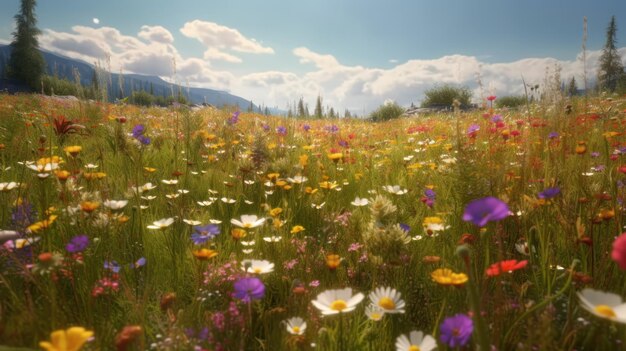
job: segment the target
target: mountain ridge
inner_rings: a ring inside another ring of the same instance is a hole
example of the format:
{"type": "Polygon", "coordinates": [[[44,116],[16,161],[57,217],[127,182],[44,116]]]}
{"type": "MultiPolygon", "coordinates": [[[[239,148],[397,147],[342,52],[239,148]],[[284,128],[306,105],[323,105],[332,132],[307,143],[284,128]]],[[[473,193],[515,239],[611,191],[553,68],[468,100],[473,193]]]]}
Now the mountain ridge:
{"type": "MultiPolygon", "coordinates": [[[[151,76],[131,73],[121,74],[123,78],[122,90],[118,89],[120,73],[106,72],[110,77],[108,88],[110,101],[122,96],[129,96],[133,91],[142,90],[151,92],[156,96],[169,96],[178,92],[185,96],[191,103],[196,104],[206,103],[217,107],[232,106],[237,106],[245,111],[252,104],[254,111],[260,111],[260,108],[249,100],[224,91],[206,88],[188,87],[170,83],[157,76],[151,76]]],[[[96,71],[95,66],[79,59],[75,59],[40,49],[46,63],[46,73],[60,78],[75,81],[75,72],[77,72],[82,85],[91,85],[96,71]]],[[[3,74],[4,64],[8,63],[12,46],[0,44],[0,78],[3,74]]]]}

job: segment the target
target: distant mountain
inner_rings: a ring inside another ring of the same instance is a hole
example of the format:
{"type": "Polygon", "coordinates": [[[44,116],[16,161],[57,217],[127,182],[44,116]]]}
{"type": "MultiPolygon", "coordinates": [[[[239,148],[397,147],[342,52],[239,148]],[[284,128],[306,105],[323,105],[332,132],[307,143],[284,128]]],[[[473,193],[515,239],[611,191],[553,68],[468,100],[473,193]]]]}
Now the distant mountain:
{"type": "MultiPolygon", "coordinates": [[[[206,103],[219,107],[226,105],[237,106],[244,111],[250,107],[250,101],[223,91],[201,88],[185,87],[168,83],[159,77],[134,74],[122,74],[123,84],[123,94],[120,94],[119,83],[119,74],[110,73],[111,79],[108,87],[109,97],[113,100],[121,96],[129,96],[132,91],[144,90],[156,96],[170,96],[173,90],[175,95],[180,91],[188,100],[195,104],[206,103]]],[[[95,75],[94,65],[85,62],[44,51],[41,51],[47,65],[47,74],[75,82],[74,69],[79,74],[81,85],[91,85],[95,75]]],[[[5,66],[9,60],[11,49],[10,45],[0,45],[0,77],[4,77],[5,66]]],[[[259,110],[258,106],[254,105],[255,112],[259,110]]]]}

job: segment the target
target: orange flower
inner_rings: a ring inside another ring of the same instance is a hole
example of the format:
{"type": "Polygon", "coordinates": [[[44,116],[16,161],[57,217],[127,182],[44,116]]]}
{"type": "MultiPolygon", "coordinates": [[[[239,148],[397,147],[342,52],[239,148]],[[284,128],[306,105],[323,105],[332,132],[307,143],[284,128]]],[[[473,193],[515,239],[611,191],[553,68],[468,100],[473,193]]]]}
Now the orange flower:
{"type": "Polygon", "coordinates": [[[246,235],[247,234],[245,230],[238,228],[232,229],[231,234],[231,236],[236,240],[238,240],[244,238],[246,235]]]}
{"type": "Polygon", "coordinates": [[[207,260],[216,256],[217,256],[218,252],[217,251],[205,248],[203,248],[198,250],[194,250],[192,253],[197,259],[202,260],[207,260]]]}
{"type": "Polygon", "coordinates": [[[341,264],[341,258],[339,255],[335,254],[330,254],[326,256],[326,264],[329,269],[334,270],[341,264]]]}
{"type": "Polygon", "coordinates": [[[98,202],[92,201],[82,201],[80,205],[82,211],[87,212],[85,213],[90,213],[96,210],[100,205],[98,202]]]}
{"type": "Polygon", "coordinates": [[[524,268],[528,264],[528,260],[519,261],[512,259],[514,260],[506,260],[493,264],[486,270],[486,274],[491,277],[500,275],[504,272],[512,272],[524,268]]]}
{"type": "Polygon", "coordinates": [[[56,173],[55,174],[58,179],[63,182],[67,180],[71,174],[69,171],[63,170],[58,170],[54,172],[56,173]]]}

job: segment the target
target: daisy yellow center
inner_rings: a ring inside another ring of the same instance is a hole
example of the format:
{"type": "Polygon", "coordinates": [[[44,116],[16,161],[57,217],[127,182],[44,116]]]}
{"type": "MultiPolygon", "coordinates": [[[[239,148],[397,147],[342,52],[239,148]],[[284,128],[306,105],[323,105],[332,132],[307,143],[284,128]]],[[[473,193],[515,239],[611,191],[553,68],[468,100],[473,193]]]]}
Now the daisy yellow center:
{"type": "Polygon", "coordinates": [[[595,307],[595,311],[599,314],[606,317],[610,318],[614,318],[617,316],[616,315],[613,309],[610,307],[606,305],[599,305],[595,307]]]}
{"type": "Polygon", "coordinates": [[[408,349],[408,351],[420,351],[420,347],[415,345],[411,345],[408,349]]]}
{"type": "Polygon", "coordinates": [[[343,310],[347,308],[347,304],[345,300],[343,300],[339,299],[334,301],[330,304],[330,308],[333,310],[341,312],[343,310]]]}
{"type": "Polygon", "coordinates": [[[300,327],[296,326],[295,325],[292,329],[295,334],[296,332],[296,334],[300,332],[300,327]]]}
{"type": "Polygon", "coordinates": [[[253,269],[254,273],[261,273],[262,269],[259,267],[254,267],[253,269]]]}
{"type": "Polygon", "coordinates": [[[388,297],[384,297],[379,300],[378,305],[383,308],[387,310],[390,310],[395,309],[396,306],[393,300],[388,297]]]}
{"type": "Polygon", "coordinates": [[[382,319],[382,315],[379,313],[372,313],[370,317],[372,320],[377,321],[381,319],[382,319]]]}
{"type": "Polygon", "coordinates": [[[252,226],[252,224],[250,223],[244,223],[243,226],[245,228],[251,228],[252,226]]]}

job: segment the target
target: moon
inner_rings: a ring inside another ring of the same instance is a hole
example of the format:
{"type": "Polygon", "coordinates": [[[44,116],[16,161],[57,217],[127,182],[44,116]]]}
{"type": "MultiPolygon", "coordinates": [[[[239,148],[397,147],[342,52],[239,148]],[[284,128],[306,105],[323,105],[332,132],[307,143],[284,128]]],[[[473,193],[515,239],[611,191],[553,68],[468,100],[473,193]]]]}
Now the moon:
{"type": "Polygon", "coordinates": [[[100,22],[101,21],[97,18],[93,18],[92,20],[94,24],[99,24],[100,22]]]}

